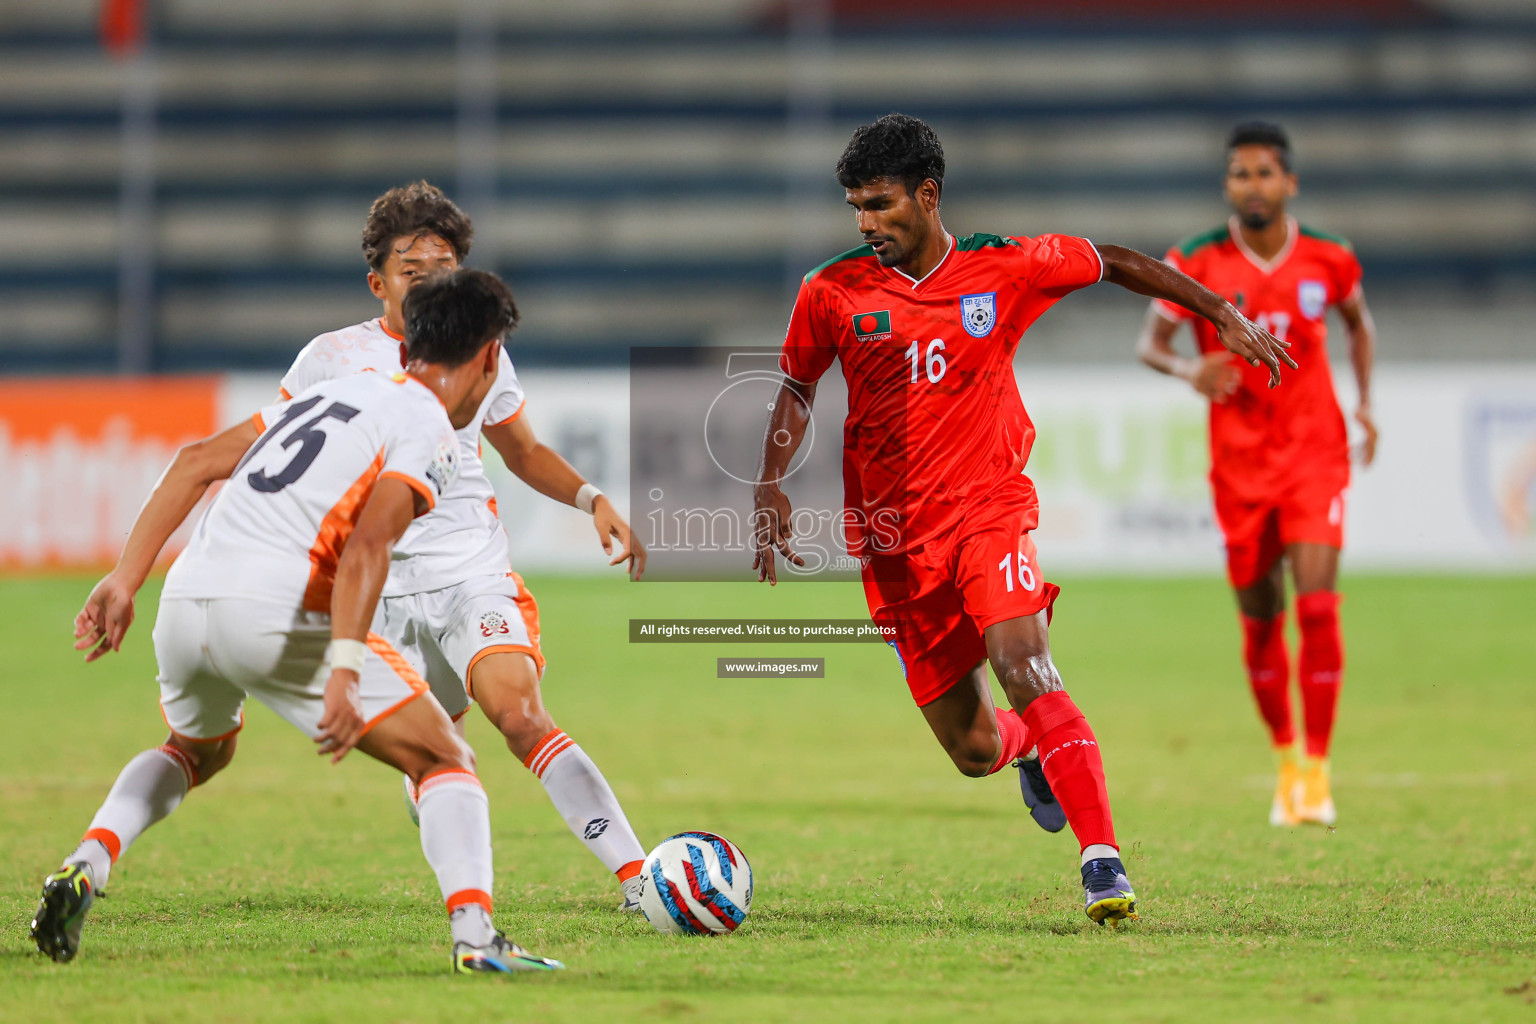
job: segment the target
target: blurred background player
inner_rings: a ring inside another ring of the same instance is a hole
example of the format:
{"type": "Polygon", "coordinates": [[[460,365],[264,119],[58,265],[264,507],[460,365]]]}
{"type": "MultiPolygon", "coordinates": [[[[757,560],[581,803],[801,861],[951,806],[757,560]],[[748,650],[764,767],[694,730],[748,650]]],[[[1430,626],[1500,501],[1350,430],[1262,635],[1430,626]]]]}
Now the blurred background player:
{"type": "Polygon", "coordinates": [[[86,914],[118,858],[148,827],[170,814],[189,792],[231,763],[247,696],[254,696],[340,761],[353,746],[411,776],[420,791],[421,842],[451,916],[454,972],[548,970],[561,967],[510,944],[491,924],[492,852],[487,799],[474,773],[472,755],[427,692],[427,684],[384,639],[369,630],[395,544],[415,519],[431,512],[454,481],[458,458],[454,429],[471,422],[496,380],[502,335],[515,324],[515,308],[506,285],[487,273],[468,271],[436,280],[410,297],[411,356],[404,373],[361,375],[326,383],[262,411],[245,423],[181,450],[141,512],[115,570],[95,587],[75,622],[76,649],[92,649],[87,661],[119,648],[134,616],[134,599],[162,547],[213,481],[227,481],[166,578],[154,631],[163,713],[171,732],[163,746],[139,754],[123,769],[77,849],[45,883],[31,936],[56,961],[76,955],[86,914]]]}
{"type": "Polygon", "coordinates": [[[774,547],[796,565],[804,562],[789,548],[791,507],[779,484],[806,432],[818,379],[839,359],[849,390],[844,479],[851,554],[860,558],[867,602],[874,622],[894,630],[896,651],[914,699],[934,734],[962,774],[988,776],[1038,748],[1039,766],[1079,843],[1086,912],[1097,923],[1135,916],[1135,897],[1118,854],[1098,740],[1063,685],[1049,653],[1048,624],[1058,588],[1044,580],[1031,534],[1038,524],[1038,498],[1024,471],[1035,435],[1012,371],[1019,339],[1036,319],[1065,295],[1103,280],[1179,303],[1207,320],[1220,343],[1267,369],[1271,384],[1278,383],[1281,348],[1230,303],[1166,265],[1133,250],[1065,235],[952,237],[938,213],[946,164],[938,137],[922,120],[893,113],[855,131],[836,168],[865,244],[832,259],[803,278],[780,359],[786,377],[771,410],[755,493],[758,579],[775,583],[774,547]],[[989,661],[1012,707],[995,709],[986,670],[989,661]]]}
{"type": "MultiPolygon", "coordinates": [[[[525,394],[504,349],[494,384],[473,417],[458,429],[460,472],[435,515],[412,527],[398,544],[381,606],[383,634],[394,644],[418,659],[434,694],[464,734],[462,719],[473,699],[504,737],[509,749],[537,776],[570,831],[616,876],[623,892],[622,910],[637,911],[637,874],[645,854],[608,782],[588,754],[557,726],[541,702],[540,681],[544,668],[537,604],[520,576],[510,568],[506,533],[498,517],[496,496],[480,458],[481,437],[490,441],[511,472],[540,493],[592,514],[600,543],[611,556],[614,538],[622,547],[609,564],[627,563],[636,580],[644,570],[645,549],[606,497],[534,434],[524,414],[525,394]]],[[[398,372],[404,355],[402,307],[408,292],[429,275],[457,269],[472,245],[472,221],[434,185],[419,182],[386,191],[372,203],[361,240],[371,292],[381,301],[384,315],[314,338],[299,354],[281,381],[281,395],[297,395],[318,382],[369,371],[398,372]]],[[[406,798],[414,804],[415,790],[407,777],[406,798]]]]}
{"type": "Polygon", "coordinates": [[[1275,336],[1290,342],[1299,367],[1283,389],[1268,390],[1262,373],[1231,360],[1210,324],[1167,302],[1154,299],[1136,349],[1144,364],[1187,381],[1209,401],[1211,477],[1217,520],[1226,538],[1228,576],[1236,592],[1244,635],[1244,658],[1256,703],[1271,735],[1280,766],[1270,819],[1274,825],[1335,823],[1328,757],[1344,663],[1336,582],[1350,465],[1346,427],[1330,372],[1326,342],[1326,310],[1337,307],[1345,323],[1360,398],[1354,417],[1365,433],[1359,456],[1365,466],[1373,461],[1378,435],[1369,400],[1376,334],[1360,288],[1361,268],[1348,241],[1300,224],[1285,209],[1298,190],[1287,133],[1276,125],[1253,121],[1237,127],[1228,138],[1225,194],[1234,211],[1227,223],[1192,237],[1167,252],[1167,262],[1223,296],[1275,336]],[[1305,736],[1305,763],[1298,765],[1289,691],[1290,658],[1284,633],[1286,605],[1284,567],[1290,564],[1300,631],[1299,676],[1305,736]],[[1193,327],[1199,358],[1176,355],[1171,340],[1186,320],[1193,327]]]}

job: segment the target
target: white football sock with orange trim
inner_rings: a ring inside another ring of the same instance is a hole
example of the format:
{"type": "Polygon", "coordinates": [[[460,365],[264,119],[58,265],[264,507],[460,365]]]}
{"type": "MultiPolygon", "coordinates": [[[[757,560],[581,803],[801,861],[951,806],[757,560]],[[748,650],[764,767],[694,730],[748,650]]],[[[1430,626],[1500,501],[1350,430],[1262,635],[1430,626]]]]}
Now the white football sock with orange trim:
{"type": "Polygon", "coordinates": [[[468,770],[454,769],[428,774],[418,788],[417,803],[423,852],[438,881],[450,918],[454,941],[481,947],[488,944],[494,931],[491,926],[493,870],[488,801],[477,777],[468,770]],[[455,911],[477,904],[485,913],[455,911]]]}
{"type": "Polygon", "coordinates": [[[523,763],[539,778],[553,804],[572,832],[622,883],[637,874],[645,854],[610,786],[591,758],[562,731],[557,729],[542,738],[523,763]]]}
{"type": "Polygon", "coordinates": [[[124,767],[94,818],[81,843],[65,862],[83,862],[88,866],[92,883],[98,890],[105,886],[112,866],[121,854],[150,826],[169,815],[198,781],[191,759],[182,751],[169,744],[140,753],[124,767]]]}

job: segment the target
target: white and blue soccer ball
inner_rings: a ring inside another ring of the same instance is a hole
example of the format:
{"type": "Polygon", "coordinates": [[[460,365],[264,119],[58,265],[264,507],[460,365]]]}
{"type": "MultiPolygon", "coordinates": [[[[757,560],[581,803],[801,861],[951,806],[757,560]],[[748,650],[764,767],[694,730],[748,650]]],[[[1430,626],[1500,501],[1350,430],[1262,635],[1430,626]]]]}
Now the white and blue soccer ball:
{"type": "Polygon", "coordinates": [[[737,929],[749,914],[753,895],[753,878],[750,864],[738,847],[722,837],[708,832],[693,831],[677,834],[661,842],[648,854],[641,868],[639,902],[646,919],[661,933],[696,935],[726,934],[737,929]]]}

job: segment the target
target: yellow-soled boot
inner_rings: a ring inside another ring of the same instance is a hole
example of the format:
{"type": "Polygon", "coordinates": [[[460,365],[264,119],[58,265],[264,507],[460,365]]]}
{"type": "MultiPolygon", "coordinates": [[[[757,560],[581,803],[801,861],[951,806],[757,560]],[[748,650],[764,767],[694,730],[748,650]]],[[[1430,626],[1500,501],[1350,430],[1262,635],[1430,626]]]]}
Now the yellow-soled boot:
{"type": "Polygon", "coordinates": [[[1276,787],[1269,818],[1271,826],[1293,826],[1297,824],[1296,803],[1301,780],[1301,774],[1294,748],[1285,747],[1276,749],[1278,766],[1276,787]]]}
{"type": "Polygon", "coordinates": [[[1336,809],[1331,793],[1329,764],[1326,758],[1308,757],[1301,769],[1296,791],[1294,810],[1298,823],[1332,826],[1336,823],[1336,809]]]}

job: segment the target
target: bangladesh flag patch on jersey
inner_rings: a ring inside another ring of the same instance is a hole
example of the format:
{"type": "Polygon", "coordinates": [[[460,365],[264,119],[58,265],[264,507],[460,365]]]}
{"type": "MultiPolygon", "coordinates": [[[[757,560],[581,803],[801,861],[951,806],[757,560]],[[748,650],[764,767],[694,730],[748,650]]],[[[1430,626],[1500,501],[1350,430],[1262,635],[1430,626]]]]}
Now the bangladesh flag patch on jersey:
{"type": "Polygon", "coordinates": [[[892,333],[889,309],[855,314],[851,318],[854,332],[857,340],[861,341],[890,339],[892,333]]]}

